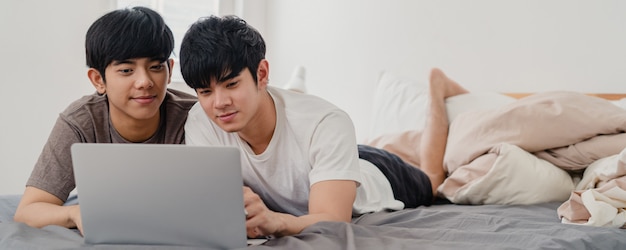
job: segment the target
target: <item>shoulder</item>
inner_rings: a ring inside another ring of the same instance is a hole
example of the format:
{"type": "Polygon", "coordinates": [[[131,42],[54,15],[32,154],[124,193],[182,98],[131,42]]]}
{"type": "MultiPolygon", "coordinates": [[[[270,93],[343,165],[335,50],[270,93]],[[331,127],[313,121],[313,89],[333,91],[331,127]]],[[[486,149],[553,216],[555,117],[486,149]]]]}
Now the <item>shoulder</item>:
{"type": "Polygon", "coordinates": [[[64,136],[70,135],[67,133],[74,133],[85,141],[95,141],[97,137],[108,133],[109,116],[108,113],[108,101],[106,95],[102,95],[96,93],[84,96],[71,103],[64,111],[60,113],[57,121],[51,133],[64,136]]]}
{"type": "Polygon", "coordinates": [[[288,103],[286,104],[310,103],[320,104],[325,107],[329,107],[336,108],[336,106],[330,102],[320,97],[310,94],[293,91],[271,86],[267,86],[267,90],[274,99],[278,98],[288,103]]]}
{"type": "MultiPolygon", "coordinates": [[[[279,130],[291,130],[304,143],[308,143],[313,138],[319,138],[323,141],[328,139],[333,140],[337,140],[346,136],[353,136],[354,132],[354,128],[353,123],[349,115],[343,110],[328,101],[316,96],[308,94],[304,94],[288,90],[273,88],[267,88],[275,102],[277,118],[277,124],[283,124],[279,130]]],[[[355,143],[356,139],[347,138],[351,143],[355,143]]]]}
{"type": "Polygon", "coordinates": [[[168,110],[170,107],[175,109],[179,109],[185,111],[190,110],[193,105],[197,102],[197,97],[179,90],[171,89],[167,89],[166,97],[163,104],[167,106],[168,110]]]}
{"type": "Polygon", "coordinates": [[[102,95],[95,93],[90,95],[86,95],[76,100],[69,105],[61,114],[61,116],[68,118],[72,117],[77,118],[88,116],[92,116],[95,114],[108,113],[108,101],[106,95],[102,95]]]}
{"type": "Polygon", "coordinates": [[[297,130],[306,135],[303,131],[322,131],[323,126],[332,130],[339,129],[349,129],[347,131],[354,130],[352,121],[350,117],[346,112],[330,102],[324,99],[314,95],[301,93],[289,90],[281,89],[273,87],[268,87],[268,91],[274,100],[278,119],[284,119],[283,121],[289,125],[292,129],[297,130]]]}
{"type": "Polygon", "coordinates": [[[282,109],[289,115],[297,115],[303,117],[315,117],[320,118],[330,114],[337,114],[343,116],[348,114],[332,103],[320,97],[314,95],[301,93],[289,90],[268,86],[268,91],[274,100],[278,110],[282,109]]]}

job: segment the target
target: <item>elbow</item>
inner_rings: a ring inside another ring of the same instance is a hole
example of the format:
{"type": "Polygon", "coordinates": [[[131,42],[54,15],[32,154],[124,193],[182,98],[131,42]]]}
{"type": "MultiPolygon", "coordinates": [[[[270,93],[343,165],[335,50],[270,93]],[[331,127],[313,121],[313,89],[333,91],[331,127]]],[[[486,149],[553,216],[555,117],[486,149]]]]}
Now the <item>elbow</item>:
{"type": "Polygon", "coordinates": [[[18,222],[24,223],[28,225],[29,225],[27,218],[28,220],[28,218],[22,208],[18,207],[13,217],[13,221],[18,222]]]}
{"type": "Polygon", "coordinates": [[[352,220],[352,210],[348,211],[342,211],[338,213],[333,213],[329,212],[325,213],[326,215],[320,220],[323,221],[331,221],[342,222],[346,222],[350,223],[352,220]]]}
{"type": "Polygon", "coordinates": [[[42,225],[38,224],[36,220],[34,220],[32,216],[30,216],[26,208],[22,207],[18,207],[13,217],[13,221],[23,223],[27,225],[32,227],[39,228],[43,227],[45,225],[42,225]]]}
{"type": "Polygon", "coordinates": [[[41,224],[43,223],[39,222],[30,216],[25,215],[22,213],[18,214],[17,211],[13,218],[14,222],[24,223],[28,226],[36,228],[41,228],[47,225],[45,224],[41,224]]]}
{"type": "Polygon", "coordinates": [[[335,219],[338,221],[342,222],[346,222],[350,223],[352,220],[352,212],[349,212],[351,213],[345,215],[339,216],[335,219]]]}

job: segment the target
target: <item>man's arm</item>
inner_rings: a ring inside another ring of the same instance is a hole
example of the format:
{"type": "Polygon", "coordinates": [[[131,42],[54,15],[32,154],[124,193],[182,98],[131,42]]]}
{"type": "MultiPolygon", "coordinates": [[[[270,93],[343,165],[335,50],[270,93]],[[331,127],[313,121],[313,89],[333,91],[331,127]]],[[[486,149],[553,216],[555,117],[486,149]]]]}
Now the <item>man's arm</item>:
{"type": "Polygon", "coordinates": [[[356,182],[349,180],[330,180],[316,183],[311,188],[309,199],[309,214],[298,217],[288,214],[274,212],[268,209],[263,203],[259,197],[248,188],[244,188],[244,202],[248,216],[246,225],[248,232],[248,236],[254,237],[270,235],[281,236],[297,234],[301,232],[304,228],[320,221],[337,221],[350,222],[352,214],[352,206],[356,196],[356,182]]]}
{"type": "Polygon", "coordinates": [[[79,206],[63,206],[63,201],[57,197],[69,194],[70,190],[63,190],[58,194],[53,194],[45,189],[54,190],[53,187],[66,186],[68,181],[75,181],[66,177],[72,170],[70,147],[74,143],[83,142],[81,132],[74,125],[70,125],[65,118],[65,114],[61,114],[58,118],[32,172],[14,216],[15,221],[26,223],[27,225],[40,228],[49,225],[58,225],[70,228],[77,227],[81,229],[79,206]],[[49,187],[40,186],[39,188],[31,185],[31,181],[36,184],[49,183],[49,187]]]}
{"type": "Polygon", "coordinates": [[[58,225],[70,228],[78,227],[82,233],[82,228],[79,205],[63,206],[63,201],[51,194],[40,189],[31,186],[27,186],[18,206],[13,221],[26,223],[27,225],[38,228],[49,225],[58,225]]]}

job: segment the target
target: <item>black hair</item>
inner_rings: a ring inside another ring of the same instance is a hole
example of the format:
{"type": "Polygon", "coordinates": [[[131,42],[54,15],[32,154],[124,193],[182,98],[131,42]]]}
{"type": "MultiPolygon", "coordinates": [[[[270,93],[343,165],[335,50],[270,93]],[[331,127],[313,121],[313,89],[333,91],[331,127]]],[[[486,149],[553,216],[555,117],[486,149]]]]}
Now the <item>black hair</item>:
{"type": "Polygon", "coordinates": [[[108,65],[114,61],[121,61],[134,58],[141,58],[145,57],[158,60],[162,62],[166,61],[170,56],[174,47],[174,38],[170,29],[165,23],[162,17],[157,12],[145,7],[134,7],[132,8],[120,9],[109,12],[94,22],[87,31],[85,45],[87,67],[94,68],[99,71],[105,81],[105,70],[108,65]]]}
{"type": "Polygon", "coordinates": [[[192,25],[186,33],[181,44],[180,59],[181,73],[188,86],[194,89],[210,87],[211,79],[220,82],[233,78],[247,67],[256,83],[258,79],[256,73],[259,64],[265,57],[266,48],[264,40],[258,31],[237,16],[230,15],[222,17],[212,16],[200,19],[192,25]]]}

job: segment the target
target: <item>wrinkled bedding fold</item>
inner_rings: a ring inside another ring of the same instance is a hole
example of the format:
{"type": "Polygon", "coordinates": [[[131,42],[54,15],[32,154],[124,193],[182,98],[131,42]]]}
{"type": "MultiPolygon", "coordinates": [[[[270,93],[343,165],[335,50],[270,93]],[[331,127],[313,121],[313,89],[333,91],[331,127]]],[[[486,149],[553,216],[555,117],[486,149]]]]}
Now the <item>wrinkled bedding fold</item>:
{"type": "Polygon", "coordinates": [[[450,174],[458,168],[486,153],[495,146],[502,143],[506,143],[518,146],[526,151],[533,153],[552,149],[552,156],[545,159],[557,158],[551,163],[570,171],[571,166],[565,165],[559,166],[560,158],[577,161],[583,167],[598,159],[620,152],[626,145],[626,141],[620,141],[611,137],[622,134],[626,131],[626,111],[603,99],[574,92],[565,92],[560,91],[540,93],[524,98],[495,110],[475,112],[467,112],[458,116],[450,126],[447,148],[444,162],[450,174]],[[555,150],[557,149],[574,145],[579,150],[555,150]]]}
{"type": "MultiPolygon", "coordinates": [[[[498,155],[484,158],[503,144],[514,145],[551,164],[543,164],[543,170],[555,166],[566,171],[582,172],[595,161],[620,153],[626,146],[626,111],[603,99],[573,92],[558,91],[536,94],[494,110],[475,112],[467,112],[460,115],[451,123],[444,163],[449,174],[448,178],[438,190],[452,201],[468,201],[462,197],[462,191],[472,187],[478,179],[494,170],[498,155]]],[[[583,193],[577,189],[563,205],[570,207],[559,211],[559,217],[573,216],[571,221],[590,221],[589,207],[576,194],[583,193]]],[[[544,184],[537,181],[549,182],[555,179],[543,178],[527,179],[528,187],[544,184]]],[[[593,186],[596,201],[599,194],[606,193],[601,184],[593,186]]],[[[612,184],[612,193],[625,191],[626,185],[612,184]]],[[[606,203],[610,207],[623,211],[620,202],[606,203]]],[[[509,164],[509,167],[529,167],[528,164],[509,164]]],[[[539,178],[544,172],[538,168],[536,174],[539,178]]],[[[610,180],[603,183],[620,183],[618,180],[610,180]]],[[[547,194],[554,190],[541,190],[547,194]]],[[[504,184],[498,188],[509,188],[504,184]]],[[[507,195],[506,191],[500,194],[507,195]]]]}

